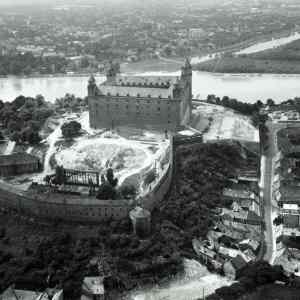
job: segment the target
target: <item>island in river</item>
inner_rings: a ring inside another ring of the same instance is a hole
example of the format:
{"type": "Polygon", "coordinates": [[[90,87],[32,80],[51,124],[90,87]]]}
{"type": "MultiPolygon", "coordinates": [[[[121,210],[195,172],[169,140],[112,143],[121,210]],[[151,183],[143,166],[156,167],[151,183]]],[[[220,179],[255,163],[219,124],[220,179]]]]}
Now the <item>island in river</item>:
{"type": "Polygon", "coordinates": [[[232,54],[230,53],[226,53],[222,55],[217,55],[211,60],[200,62],[194,67],[197,70],[221,73],[259,73],[282,74],[300,74],[300,41],[299,39],[285,45],[275,48],[255,53],[244,53],[244,52],[232,54]]]}

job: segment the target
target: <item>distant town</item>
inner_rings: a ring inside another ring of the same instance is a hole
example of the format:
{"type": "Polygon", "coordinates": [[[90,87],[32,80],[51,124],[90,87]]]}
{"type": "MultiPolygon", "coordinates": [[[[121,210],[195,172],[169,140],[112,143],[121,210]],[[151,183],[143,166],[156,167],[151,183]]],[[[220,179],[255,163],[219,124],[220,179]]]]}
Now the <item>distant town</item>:
{"type": "Polygon", "coordinates": [[[276,1],[248,3],[244,1],[226,1],[217,7],[203,4],[196,1],[179,1],[169,9],[170,1],[139,2],[134,0],[126,5],[119,5],[116,10],[115,4],[84,5],[38,6],[17,11],[6,6],[0,11],[0,75],[28,75],[82,72],[102,72],[109,61],[116,59],[122,62],[135,62],[173,58],[183,58],[187,56],[208,54],[220,50],[238,49],[243,46],[261,39],[268,38],[297,31],[300,25],[299,17],[300,13],[300,6],[294,2],[281,4],[276,1]]]}

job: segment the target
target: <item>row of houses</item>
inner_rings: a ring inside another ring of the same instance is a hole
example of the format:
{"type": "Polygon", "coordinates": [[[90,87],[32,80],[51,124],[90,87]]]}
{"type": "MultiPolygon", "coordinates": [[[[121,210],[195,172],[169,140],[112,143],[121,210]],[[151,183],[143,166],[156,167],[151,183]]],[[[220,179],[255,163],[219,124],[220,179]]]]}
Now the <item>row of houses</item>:
{"type": "Polygon", "coordinates": [[[217,216],[214,228],[208,232],[207,239],[203,241],[195,239],[193,241],[193,248],[203,262],[211,266],[217,271],[223,273],[228,277],[234,280],[239,272],[251,261],[255,261],[259,252],[263,226],[260,201],[258,194],[258,177],[256,171],[250,171],[241,173],[237,178],[231,179],[230,187],[223,189],[223,202],[229,204],[226,208],[221,208],[214,210],[217,216]]]}
{"type": "Polygon", "coordinates": [[[214,270],[220,273],[224,273],[229,279],[235,280],[240,271],[245,268],[248,263],[256,259],[256,254],[259,248],[259,242],[249,239],[241,241],[233,248],[224,245],[224,243],[220,242],[220,237],[215,243],[212,239],[201,241],[195,238],[193,241],[193,248],[196,253],[202,260],[206,265],[210,265],[214,270]]]}
{"type": "MultiPolygon", "coordinates": [[[[13,286],[9,286],[0,296],[0,300],[63,300],[64,298],[63,289],[47,289],[44,291],[35,291],[22,289],[18,289],[13,286]]],[[[82,294],[80,300],[105,300],[104,276],[98,276],[96,277],[85,277],[83,280],[81,290],[82,294]]]]}

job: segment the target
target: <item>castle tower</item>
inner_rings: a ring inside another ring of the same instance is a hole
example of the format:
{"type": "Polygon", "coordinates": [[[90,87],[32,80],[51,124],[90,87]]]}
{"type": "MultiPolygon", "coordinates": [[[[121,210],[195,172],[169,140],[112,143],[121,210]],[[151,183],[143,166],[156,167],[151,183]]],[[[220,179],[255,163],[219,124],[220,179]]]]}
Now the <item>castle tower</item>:
{"type": "Polygon", "coordinates": [[[151,213],[147,210],[140,207],[136,207],[136,208],[131,211],[130,211],[129,215],[132,222],[134,233],[140,238],[146,238],[150,235],[151,231],[151,213]]]}
{"type": "Polygon", "coordinates": [[[97,87],[96,85],[96,81],[93,75],[91,75],[88,81],[88,96],[96,96],[96,91],[97,87]]]}
{"type": "Polygon", "coordinates": [[[186,57],[185,65],[182,67],[181,72],[181,78],[182,98],[183,102],[182,111],[182,116],[181,118],[184,125],[188,124],[190,122],[192,107],[192,96],[193,98],[192,91],[192,66],[189,59],[187,58],[186,57]]]}
{"type": "Polygon", "coordinates": [[[120,72],[120,65],[121,64],[117,63],[110,62],[109,67],[106,73],[107,81],[108,82],[115,82],[116,78],[116,77],[120,72]]]}

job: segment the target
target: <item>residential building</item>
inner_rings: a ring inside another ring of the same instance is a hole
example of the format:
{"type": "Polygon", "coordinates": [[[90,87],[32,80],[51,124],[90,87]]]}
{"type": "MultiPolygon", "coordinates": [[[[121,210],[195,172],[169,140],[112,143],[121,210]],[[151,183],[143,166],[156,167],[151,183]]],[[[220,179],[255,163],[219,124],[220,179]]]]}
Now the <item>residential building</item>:
{"type": "Polygon", "coordinates": [[[247,263],[242,256],[239,255],[225,262],[223,266],[223,270],[225,275],[229,278],[233,280],[235,280],[239,271],[246,267],[247,263]]]}

